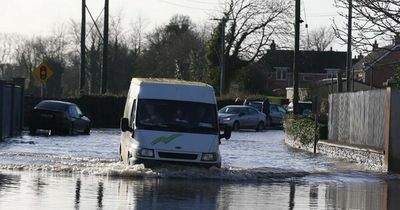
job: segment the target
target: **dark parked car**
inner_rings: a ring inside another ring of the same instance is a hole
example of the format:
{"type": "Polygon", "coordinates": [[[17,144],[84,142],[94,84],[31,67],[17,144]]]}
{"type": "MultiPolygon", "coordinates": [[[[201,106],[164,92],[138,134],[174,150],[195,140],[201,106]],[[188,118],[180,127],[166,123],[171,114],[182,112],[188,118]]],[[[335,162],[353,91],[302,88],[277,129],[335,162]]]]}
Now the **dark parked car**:
{"type": "Polygon", "coordinates": [[[277,125],[282,125],[283,121],[283,118],[287,112],[287,110],[282,106],[278,104],[269,104],[269,113],[267,113],[265,112],[264,103],[263,101],[250,101],[249,104],[249,106],[251,106],[258,110],[258,111],[262,112],[267,115],[266,121],[266,125],[268,126],[277,125]],[[263,109],[264,111],[264,112],[262,111],[263,109]]]}
{"type": "MultiPolygon", "coordinates": [[[[300,101],[298,102],[299,108],[299,113],[303,115],[311,114],[313,109],[312,110],[312,106],[313,106],[311,101],[300,101]]],[[[289,113],[290,112],[293,112],[293,102],[290,102],[287,109],[289,113]]]]}
{"type": "Polygon", "coordinates": [[[35,134],[38,129],[49,130],[53,133],[59,133],[72,135],[79,132],[79,133],[90,134],[90,120],[88,117],[84,116],[78,106],[72,103],[62,101],[50,100],[44,100],[37,104],[32,110],[29,117],[29,129],[31,134],[35,134]]]}

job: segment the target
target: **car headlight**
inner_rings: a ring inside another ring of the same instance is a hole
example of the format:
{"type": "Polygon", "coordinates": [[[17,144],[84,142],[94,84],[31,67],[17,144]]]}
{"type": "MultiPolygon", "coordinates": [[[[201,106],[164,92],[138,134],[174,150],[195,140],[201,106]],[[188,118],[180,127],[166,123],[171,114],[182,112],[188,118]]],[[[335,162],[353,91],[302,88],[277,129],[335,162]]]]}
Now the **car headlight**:
{"type": "Polygon", "coordinates": [[[139,150],[138,148],[137,154],[138,156],[149,157],[154,157],[154,150],[152,149],[140,148],[139,150]]]}
{"type": "Polygon", "coordinates": [[[216,161],[218,157],[218,154],[216,153],[203,153],[202,156],[201,160],[204,161],[216,161]]]}
{"type": "Polygon", "coordinates": [[[232,119],[230,117],[226,117],[226,118],[221,119],[224,121],[230,121],[232,119]]]}

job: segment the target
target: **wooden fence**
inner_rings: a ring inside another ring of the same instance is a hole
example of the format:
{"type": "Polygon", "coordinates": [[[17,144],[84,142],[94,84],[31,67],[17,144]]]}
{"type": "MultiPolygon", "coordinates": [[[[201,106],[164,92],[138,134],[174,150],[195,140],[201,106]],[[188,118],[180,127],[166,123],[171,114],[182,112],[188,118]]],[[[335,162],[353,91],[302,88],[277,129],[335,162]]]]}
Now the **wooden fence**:
{"type": "Polygon", "coordinates": [[[347,144],[360,145],[372,147],[382,150],[384,149],[384,140],[385,120],[387,101],[387,90],[381,89],[382,90],[360,91],[361,92],[333,94],[329,95],[329,140],[347,144]]]}

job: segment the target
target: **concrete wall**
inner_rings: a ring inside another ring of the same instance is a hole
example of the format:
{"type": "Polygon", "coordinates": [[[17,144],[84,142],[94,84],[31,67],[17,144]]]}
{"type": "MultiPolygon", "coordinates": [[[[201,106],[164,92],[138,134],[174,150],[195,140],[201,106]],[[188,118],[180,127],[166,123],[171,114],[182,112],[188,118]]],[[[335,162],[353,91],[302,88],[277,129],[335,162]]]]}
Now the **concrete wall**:
{"type": "MultiPolygon", "coordinates": [[[[319,140],[317,144],[317,153],[323,154],[329,157],[337,159],[343,159],[347,161],[351,161],[357,163],[365,169],[373,171],[383,172],[387,172],[387,167],[385,161],[385,156],[383,151],[347,145],[326,141],[319,140]]],[[[305,150],[313,153],[313,144],[302,145],[299,140],[294,140],[292,136],[285,135],[285,143],[292,147],[305,150]]]]}

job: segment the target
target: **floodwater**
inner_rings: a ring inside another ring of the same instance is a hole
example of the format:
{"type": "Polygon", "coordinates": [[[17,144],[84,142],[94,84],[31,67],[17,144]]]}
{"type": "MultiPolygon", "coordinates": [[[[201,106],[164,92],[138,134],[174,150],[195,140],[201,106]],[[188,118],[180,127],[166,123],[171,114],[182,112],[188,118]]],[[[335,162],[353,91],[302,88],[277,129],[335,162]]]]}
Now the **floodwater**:
{"type": "Polygon", "coordinates": [[[245,131],[233,133],[231,140],[223,140],[220,148],[223,160],[221,169],[213,168],[209,169],[178,166],[166,166],[147,170],[142,165],[126,166],[118,162],[119,131],[115,129],[93,130],[90,136],[49,136],[43,135],[33,136],[25,135],[0,143],[0,209],[213,209],[390,209],[399,209],[400,176],[395,174],[390,175],[368,172],[355,164],[308,153],[290,148],[283,143],[283,131],[271,130],[261,132],[245,131]]]}

